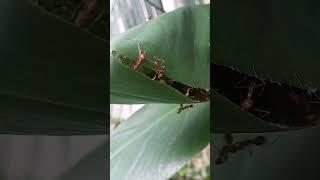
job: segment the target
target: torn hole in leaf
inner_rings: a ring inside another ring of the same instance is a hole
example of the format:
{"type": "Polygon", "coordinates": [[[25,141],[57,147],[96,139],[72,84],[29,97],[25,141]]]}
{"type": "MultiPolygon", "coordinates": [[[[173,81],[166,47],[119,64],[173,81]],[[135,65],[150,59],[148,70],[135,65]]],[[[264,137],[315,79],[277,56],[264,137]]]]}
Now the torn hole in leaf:
{"type": "MultiPolygon", "coordinates": [[[[151,68],[149,68],[153,66],[152,61],[147,59],[148,60],[142,63],[145,63],[141,65],[137,72],[137,73],[141,73],[153,80],[157,81],[171,87],[175,89],[181,93],[187,96],[187,97],[200,102],[207,101],[209,100],[209,90],[205,90],[200,88],[192,87],[191,85],[187,85],[174,80],[170,78],[165,75],[165,70],[164,68],[164,73],[162,77],[160,78],[155,78],[156,75],[157,77],[157,72],[151,68]]],[[[120,63],[130,68],[136,63],[132,60],[123,54],[118,52],[118,51],[113,50],[112,52],[112,56],[120,63]]]]}
{"type": "Polygon", "coordinates": [[[320,111],[320,91],[312,91],[309,89],[305,89],[292,86],[285,83],[281,83],[272,81],[258,77],[253,76],[233,70],[231,68],[214,64],[213,67],[213,89],[218,93],[230,100],[241,108],[244,112],[248,112],[272,125],[282,128],[300,128],[315,125],[319,123],[320,111]]]}

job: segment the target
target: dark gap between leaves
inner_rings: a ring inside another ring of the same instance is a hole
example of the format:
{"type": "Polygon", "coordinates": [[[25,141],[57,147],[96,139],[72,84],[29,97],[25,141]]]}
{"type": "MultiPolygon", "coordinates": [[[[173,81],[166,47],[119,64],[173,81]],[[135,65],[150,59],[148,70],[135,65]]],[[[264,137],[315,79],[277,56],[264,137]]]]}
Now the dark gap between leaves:
{"type": "MultiPolygon", "coordinates": [[[[200,102],[207,101],[209,100],[209,91],[199,88],[195,88],[191,86],[175,81],[169,77],[165,76],[165,69],[164,71],[164,76],[160,79],[156,78],[155,81],[158,81],[167,85],[175,89],[181,93],[185,95],[187,95],[186,94],[189,88],[189,94],[187,97],[200,102]]],[[[115,51],[112,51],[112,55],[118,60],[118,62],[130,68],[132,68],[132,67],[135,62],[129,59],[129,58],[122,54],[115,51]]],[[[142,65],[138,72],[143,74],[147,76],[151,79],[155,78],[156,73],[155,71],[147,67],[142,65]]]]}
{"type": "Polygon", "coordinates": [[[214,64],[213,67],[213,90],[230,100],[244,110],[271,124],[280,127],[302,127],[314,125],[319,121],[319,114],[316,110],[316,107],[320,105],[317,98],[319,91],[312,93],[306,89],[299,88],[283,83],[280,84],[246,74],[235,71],[230,68],[214,64]],[[252,97],[251,97],[253,104],[247,111],[245,107],[250,107],[250,103],[246,105],[241,102],[249,102],[245,99],[248,97],[249,87],[254,85],[256,86],[253,90],[252,97]]]}

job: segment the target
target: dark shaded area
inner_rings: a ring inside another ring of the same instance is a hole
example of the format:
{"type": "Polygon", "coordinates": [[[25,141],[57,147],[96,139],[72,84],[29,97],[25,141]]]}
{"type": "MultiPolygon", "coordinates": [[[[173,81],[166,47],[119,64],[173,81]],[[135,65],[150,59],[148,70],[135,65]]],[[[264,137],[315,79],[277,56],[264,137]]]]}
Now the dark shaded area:
{"type": "Polygon", "coordinates": [[[240,107],[245,111],[247,111],[264,120],[264,121],[282,126],[295,127],[314,125],[319,118],[315,108],[312,106],[320,103],[317,97],[319,92],[308,92],[308,90],[295,87],[282,83],[271,82],[267,80],[252,76],[230,69],[230,68],[213,64],[213,90],[224,96],[240,107]],[[248,99],[253,103],[246,106],[246,101],[248,104],[248,99]],[[250,94],[250,87],[252,90],[252,94],[250,94]]]}
{"type": "Polygon", "coordinates": [[[107,28],[107,13],[106,11],[107,1],[103,0],[32,0],[33,4],[43,9],[47,12],[55,15],[71,23],[75,24],[88,31],[104,39],[107,39],[106,26],[107,28]]]}

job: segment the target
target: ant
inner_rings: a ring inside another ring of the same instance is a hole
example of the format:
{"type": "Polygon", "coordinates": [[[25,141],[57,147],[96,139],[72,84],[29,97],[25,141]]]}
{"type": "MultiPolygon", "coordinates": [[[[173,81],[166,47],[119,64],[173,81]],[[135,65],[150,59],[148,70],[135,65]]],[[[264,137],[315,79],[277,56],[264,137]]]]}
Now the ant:
{"type": "Polygon", "coordinates": [[[258,146],[262,145],[266,143],[266,138],[263,136],[257,136],[257,137],[253,139],[243,140],[244,141],[236,142],[237,143],[233,144],[234,148],[234,152],[233,153],[239,150],[241,150],[247,146],[253,145],[253,144],[258,146]]]}
{"type": "Polygon", "coordinates": [[[133,64],[132,68],[134,69],[132,70],[138,71],[138,68],[141,67],[142,62],[146,59],[146,53],[147,49],[146,49],[142,52],[140,48],[140,44],[138,42],[138,46],[139,56],[135,63],[136,64],[133,64]]]}
{"type": "Polygon", "coordinates": [[[177,114],[181,113],[184,109],[191,108],[193,107],[192,103],[191,105],[183,106],[183,104],[180,104],[180,106],[177,113],[179,113],[177,114]]]}
{"type": "Polygon", "coordinates": [[[164,60],[157,58],[154,56],[154,59],[156,59],[153,63],[155,67],[155,69],[153,69],[156,73],[153,79],[151,80],[155,80],[157,76],[158,79],[161,79],[164,75],[164,70],[165,66],[162,66],[164,62],[164,60]],[[162,61],[161,65],[160,63],[159,65],[158,61],[162,61]]]}
{"type": "MultiPolygon", "coordinates": [[[[256,84],[255,82],[251,82],[250,81],[249,86],[238,86],[237,88],[248,88],[248,91],[246,97],[242,100],[240,99],[241,110],[243,111],[247,111],[247,112],[251,111],[255,111],[264,113],[265,115],[262,116],[262,117],[270,115],[270,112],[268,111],[255,108],[254,109],[255,103],[253,99],[254,89],[259,87],[262,86],[263,86],[261,91],[260,91],[259,95],[261,95],[264,89],[265,84],[263,80],[259,79],[262,83],[260,84],[256,84]]],[[[234,86],[236,87],[236,85],[234,86]]]]}
{"type": "MultiPolygon", "coordinates": [[[[260,97],[264,89],[266,84],[263,80],[258,77],[258,75],[255,70],[254,65],[253,66],[254,77],[260,81],[262,83],[258,84],[254,82],[250,82],[249,85],[250,86],[237,86],[239,83],[246,79],[246,77],[242,80],[237,83],[234,87],[241,88],[248,88],[248,92],[246,97],[241,103],[240,101],[241,107],[241,108],[243,111],[247,111],[252,110],[253,107],[255,103],[252,98],[253,97],[254,89],[259,87],[262,86],[262,89],[259,94],[260,97]]],[[[265,112],[264,110],[263,112],[265,112]]],[[[266,113],[268,113],[267,111],[266,113]]]]}
{"type": "MultiPolygon", "coordinates": [[[[177,113],[179,113],[185,109],[190,108],[191,108],[193,107],[192,103],[191,105],[183,106],[183,104],[180,104],[180,108],[179,108],[177,113]]],[[[186,90],[185,96],[189,97],[190,93],[190,91],[192,88],[193,87],[188,87],[187,92],[186,90]]]]}
{"type": "Polygon", "coordinates": [[[185,95],[188,96],[190,95],[190,91],[192,88],[193,87],[188,87],[187,91],[186,91],[185,95]]]}
{"type": "MultiPolygon", "coordinates": [[[[219,150],[219,154],[215,162],[216,165],[223,164],[228,158],[228,154],[230,153],[234,153],[245,148],[246,147],[251,145],[255,145],[259,146],[265,144],[267,140],[266,139],[264,136],[257,136],[256,138],[240,141],[232,144],[233,140],[233,138],[231,134],[227,134],[226,132],[225,136],[226,144],[219,150]]],[[[250,154],[252,154],[251,152],[250,154]]]]}
{"type": "Polygon", "coordinates": [[[228,158],[228,153],[232,151],[232,147],[233,137],[231,134],[227,133],[226,132],[224,136],[226,143],[221,149],[220,151],[219,149],[219,154],[217,159],[215,160],[215,164],[218,165],[224,163],[228,158]]]}
{"type": "Polygon", "coordinates": [[[77,25],[82,26],[86,26],[96,15],[97,14],[98,2],[97,0],[83,0],[80,5],[78,13],[74,21],[77,25]]]}
{"type": "Polygon", "coordinates": [[[153,18],[152,14],[151,16],[150,14],[146,19],[146,21],[151,21],[153,18]]]}
{"type": "MultiPolygon", "coordinates": [[[[189,83],[189,87],[188,85],[185,95],[186,96],[194,99],[195,97],[194,96],[190,96],[191,90],[193,89],[192,85],[191,87],[189,83]]],[[[201,94],[201,91],[200,92],[201,94]]]]}

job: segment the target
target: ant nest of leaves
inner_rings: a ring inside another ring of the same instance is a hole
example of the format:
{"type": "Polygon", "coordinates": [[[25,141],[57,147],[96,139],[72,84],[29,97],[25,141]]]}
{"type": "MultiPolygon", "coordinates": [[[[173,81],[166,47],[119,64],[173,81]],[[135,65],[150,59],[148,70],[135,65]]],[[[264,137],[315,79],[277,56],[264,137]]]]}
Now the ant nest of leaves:
{"type": "MultiPolygon", "coordinates": [[[[160,78],[154,78],[157,76],[157,72],[145,65],[143,65],[139,68],[138,72],[143,74],[153,80],[166,84],[166,85],[171,87],[188,97],[196,101],[202,102],[210,100],[209,99],[209,91],[205,90],[206,89],[197,88],[181,83],[170,78],[165,75],[165,70],[163,76],[160,78]]],[[[130,68],[135,64],[135,61],[133,61],[126,56],[116,51],[112,51],[112,55],[117,59],[119,63],[130,68]]]]}
{"type": "Polygon", "coordinates": [[[246,111],[252,114],[266,122],[270,125],[282,128],[302,128],[315,125],[319,122],[320,113],[319,91],[314,91],[310,94],[310,90],[296,87],[283,83],[275,82],[235,71],[230,68],[214,64],[213,66],[214,78],[213,89],[218,93],[231,101],[242,109],[242,111],[246,111]]]}

